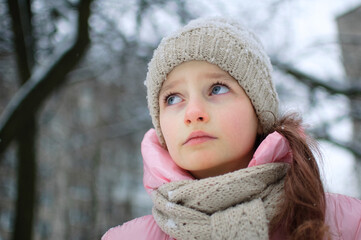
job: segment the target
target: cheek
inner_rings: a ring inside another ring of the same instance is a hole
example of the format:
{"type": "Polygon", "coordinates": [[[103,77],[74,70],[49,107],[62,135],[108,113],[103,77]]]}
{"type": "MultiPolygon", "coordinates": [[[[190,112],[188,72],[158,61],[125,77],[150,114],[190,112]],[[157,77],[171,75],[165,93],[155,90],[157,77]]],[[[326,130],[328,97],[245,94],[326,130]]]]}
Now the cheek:
{"type": "Polygon", "coordinates": [[[175,127],[175,119],[172,118],[166,115],[162,115],[161,113],[160,118],[160,125],[163,136],[167,146],[167,147],[170,152],[173,148],[176,142],[177,134],[177,127],[175,127]]]}
{"type": "Polygon", "coordinates": [[[240,108],[239,105],[232,108],[228,111],[224,113],[219,114],[219,116],[224,116],[221,118],[222,130],[229,138],[233,143],[237,144],[241,142],[245,143],[246,142],[253,143],[256,138],[258,125],[258,120],[254,112],[253,108],[249,109],[248,107],[240,108]]]}
{"type": "Polygon", "coordinates": [[[160,120],[159,118],[161,130],[163,136],[166,141],[167,141],[169,137],[167,136],[172,136],[172,128],[170,126],[169,120],[167,120],[167,117],[162,114],[160,114],[160,120]]]}
{"type": "Polygon", "coordinates": [[[164,117],[160,117],[160,124],[162,133],[169,153],[174,162],[179,166],[180,160],[180,154],[177,147],[178,146],[180,137],[179,136],[179,128],[178,128],[176,123],[176,119],[175,119],[171,117],[163,116],[164,117]]]}

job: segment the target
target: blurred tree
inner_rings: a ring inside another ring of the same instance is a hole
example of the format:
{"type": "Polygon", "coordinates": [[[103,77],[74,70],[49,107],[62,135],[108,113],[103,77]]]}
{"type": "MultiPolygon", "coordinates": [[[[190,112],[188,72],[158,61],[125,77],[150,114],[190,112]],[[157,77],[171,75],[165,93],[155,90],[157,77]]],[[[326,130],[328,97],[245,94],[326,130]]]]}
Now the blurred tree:
{"type": "MultiPolygon", "coordinates": [[[[361,84],[357,82],[351,83],[345,81],[341,84],[332,80],[324,79],[319,78],[313,75],[300,70],[286,63],[283,63],[276,59],[275,58],[272,62],[278,69],[294,78],[307,86],[310,90],[310,94],[315,94],[314,89],[324,89],[330,95],[343,95],[350,99],[357,98],[361,96],[361,84]]],[[[333,122],[326,121],[320,126],[316,128],[311,131],[317,139],[324,140],[328,141],[354,154],[357,158],[361,158],[361,148],[359,142],[344,142],[340,140],[333,138],[328,131],[330,130],[330,126],[333,122]]],[[[359,116],[360,112],[356,112],[358,111],[354,107],[352,117],[359,116]]]]}
{"type": "MultiPolygon", "coordinates": [[[[361,169],[361,110],[360,106],[361,92],[361,74],[360,70],[361,54],[361,29],[359,24],[361,17],[361,6],[359,6],[341,15],[337,18],[339,44],[342,50],[342,56],[340,56],[346,73],[345,79],[340,80],[319,78],[312,74],[300,70],[295,67],[276,58],[272,59],[272,63],[278,70],[302,83],[309,89],[310,99],[317,99],[317,90],[324,90],[329,98],[335,95],[345,96],[350,102],[350,110],[348,111],[345,109],[337,119],[327,119],[309,131],[318,139],[324,140],[348,151],[354,155],[356,162],[355,171],[358,182],[358,188],[361,188],[361,176],[359,173],[361,169]],[[352,138],[348,141],[342,140],[336,137],[331,134],[332,127],[339,121],[346,118],[351,119],[352,123],[352,138]]],[[[361,198],[361,192],[359,189],[359,198],[361,198]]],[[[318,105],[315,101],[312,105],[318,105]]]]}
{"type": "MultiPolygon", "coordinates": [[[[359,94],[349,94],[350,104],[351,109],[350,114],[353,125],[352,142],[347,145],[352,149],[356,157],[356,172],[361,173],[361,67],[361,25],[359,24],[361,21],[361,6],[356,8],[337,17],[337,21],[339,32],[339,40],[343,55],[342,60],[347,77],[348,82],[356,93],[357,89],[359,94]]],[[[361,187],[361,175],[357,173],[359,187],[361,187]]]]}
{"type": "MultiPolygon", "coordinates": [[[[85,61],[74,70],[85,50],[88,42],[87,23],[90,1],[80,1],[76,5],[71,1],[50,2],[38,0],[29,3],[33,17],[32,42],[30,52],[36,63],[33,69],[29,68],[29,79],[10,100],[0,118],[0,135],[1,139],[0,152],[4,153],[9,148],[11,140],[17,140],[18,134],[23,141],[25,130],[29,131],[28,137],[35,140],[35,130],[31,133],[27,123],[31,116],[40,116],[39,143],[27,144],[33,151],[33,170],[28,166],[22,167],[24,175],[31,173],[31,179],[22,177],[18,183],[18,187],[28,184],[26,189],[18,189],[20,202],[23,194],[32,199],[32,205],[17,204],[31,213],[27,218],[32,219],[35,185],[39,198],[38,215],[33,223],[24,224],[18,216],[22,211],[15,215],[14,235],[18,238],[19,221],[21,227],[33,225],[35,230],[35,238],[68,239],[81,239],[98,238],[105,228],[130,219],[138,212],[144,212],[144,208],[137,210],[132,192],[137,189],[141,180],[139,164],[134,158],[140,159],[138,148],[139,139],[150,126],[149,118],[144,101],[144,91],[139,95],[139,89],[144,89],[143,82],[147,63],[155,44],[163,34],[156,33],[156,22],[141,20],[145,18],[152,19],[155,10],[169,14],[168,18],[174,18],[173,11],[179,14],[179,21],[185,22],[189,16],[185,10],[183,1],[146,1],[126,2],[98,1],[93,7],[95,13],[90,20],[92,32],[92,47],[85,61]],[[149,32],[155,31],[153,40],[144,42],[144,27],[149,32]],[[64,84],[65,79],[69,80],[65,90],[49,98],[50,94],[64,84]],[[121,187],[116,183],[118,174],[113,167],[118,165],[123,180],[121,187]],[[74,22],[71,11],[78,12],[78,27],[73,29],[74,24],[63,24],[74,22]],[[73,40],[67,41],[64,33],[68,27],[75,36],[73,40]],[[128,192],[114,198],[113,195],[120,189],[128,192]],[[34,146],[37,150],[38,161],[36,161],[34,146]],[[136,22],[134,30],[128,27],[136,22]],[[22,179],[26,180],[26,184],[21,185],[22,179]],[[132,140],[135,132],[137,141],[132,140]],[[36,184],[35,177],[40,177],[36,184]],[[134,12],[134,18],[129,18],[134,12]],[[108,7],[113,4],[113,9],[108,7]],[[61,125],[55,125],[60,121],[61,125]],[[123,21],[123,25],[118,24],[123,21]]],[[[27,161],[20,161],[20,153],[17,161],[29,164],[29,154],[21,154],[27,161]]],[[[20,47],[26,48],[23,38],[19,37],[20,47]]],[[[31,235],[31,227],[19,237],[31,235]]],[[[16,59],[23,62],[25,58],[21,56],[16,59]]],[[[25,56],[26,51],[18,50],[25,56]]],[[[9,14],[13,11],[9,5],[9,14]]]]}
{"type": "Polygon", "coordinates": [[[50,61],[42,72],[35,72],[34,68],[35,54],[36,49],[34,47],[35,36],[33,31],[32,20],[33,15],[30,0],[22,1],[18,1],[8,0],[7,3],[12,23],[14,43],[14,49],[21,87],[3,112],[0,118],[0,155],[4,152],[12,140],[16,140],[18,145],[17,198],[15,212],[15,219],[13,235],[13,240],[28,239],[32,239],[36,188],[36,138],[37,114],[40,107],[43,102],[50,94],[64,83],[66,74],[74,68],[84,54],[89,42],[88,25],[88,19],[90,15],[90,8],[91,0],[84,0],[79,2],[77,6],[78,12],[78,25],[76,35],[72,43],[59,54],[55,54],[49,57],[50,61]]]}

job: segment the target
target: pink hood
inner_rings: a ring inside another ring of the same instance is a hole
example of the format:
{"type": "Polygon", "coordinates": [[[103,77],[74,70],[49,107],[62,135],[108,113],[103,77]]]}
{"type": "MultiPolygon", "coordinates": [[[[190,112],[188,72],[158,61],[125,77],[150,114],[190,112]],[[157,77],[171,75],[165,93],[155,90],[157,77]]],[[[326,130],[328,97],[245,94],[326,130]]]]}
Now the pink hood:
{"type": "MultiPolygon", "coordinates": [[[[156,189],[163,184],[168,182],[191,179],[194,179],[192,175],[187,172],[176,165],[169,154],[160,144],[154,129],[150,129],[145,135],[141,145],[144,167],[144,174],[143,181],[146,191],[150,194],[152,190],[156,189]]],[[[291,163],[292,155],[288,142],[284,137],[277,132],[268,135],[264,141],[259,146],[255,152],[253,157],[248,166],[250,167],[267,163],[280,162],[286,162],[291,163]]]]}

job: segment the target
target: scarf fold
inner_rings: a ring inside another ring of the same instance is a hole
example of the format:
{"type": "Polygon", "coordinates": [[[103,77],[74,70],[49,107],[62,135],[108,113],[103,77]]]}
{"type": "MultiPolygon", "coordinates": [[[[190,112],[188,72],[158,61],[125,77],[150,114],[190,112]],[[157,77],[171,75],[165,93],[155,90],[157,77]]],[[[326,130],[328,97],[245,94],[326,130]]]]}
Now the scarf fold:
{"type": "Polygon", "coordinates": [[[177,240],[190,239],[216,239],[269,239],[268,226],[277,213],[282,199],[284,180],[289,164],[285,163],[270,163],[243,169],[219,176],[207,178],[199,180],[189,180],[177,181],[164,184],[152,192],[152,197],[154,205],[153,210],[153,216],[159,227],[166,233],[177,240]]]}

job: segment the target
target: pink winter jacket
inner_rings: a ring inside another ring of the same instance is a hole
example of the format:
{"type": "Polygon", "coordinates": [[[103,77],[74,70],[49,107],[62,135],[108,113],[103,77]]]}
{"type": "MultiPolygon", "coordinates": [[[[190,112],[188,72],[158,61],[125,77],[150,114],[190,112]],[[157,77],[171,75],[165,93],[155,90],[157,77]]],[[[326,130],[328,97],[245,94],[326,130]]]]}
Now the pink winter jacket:
{"type": "MultiPolygon", "coordinates": [[[[166,150],[160,146],[154,128],[146,133],[141,145],[144,164],[144,185],[146,190],[149,194],[163,184],[174,181],[192,179],[193,177],[174,163],[166,150]]],[[[326,222],[329,226],[332,239],[355,240],[361,240],[361,201],[357,199],[337,194],[332,194],[328,193],[326,196],[326,222]]],[[[173,239],[161,230],[156,223],[152,215],[147,215],[133,220],[116,227],[109,229],[102,238],[102,240],[118,240],[122,239],[141,240],[171,240],[173,239]]],[[[268,136],[260,145],[257,149],[249,165],[249,167],[266,163],[279,162],[291,162],[292,156],[287,140],[281,135],[275,132],[268,136]]],[[[281,239],[285,239],[281,231],[277,231],[269,238],[272,240],[281,239]]]]}

